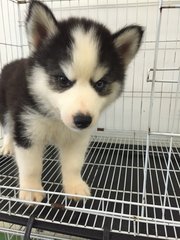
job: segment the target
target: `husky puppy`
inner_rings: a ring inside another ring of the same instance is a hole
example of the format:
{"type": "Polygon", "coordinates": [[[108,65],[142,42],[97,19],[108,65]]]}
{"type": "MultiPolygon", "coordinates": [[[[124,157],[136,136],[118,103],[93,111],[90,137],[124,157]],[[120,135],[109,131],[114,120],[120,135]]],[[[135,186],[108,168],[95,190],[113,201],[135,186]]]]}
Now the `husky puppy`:
{"type": "Polygon", "coordinates": [[[42,166],[42,159],[43,149],[46,144],[53,144],[60,150],[61,162],[62,180],[64,192],[69,194],[90,196],[90,189],[86,183],[81,179],[81,170],[83,165],[85,154],[93,127],[96,124],[100,114],[107,106],[120,96],[123,89],[125,74],[128,65],[138,51],[141,43],[143,32],[142,27],[135,25],[131,25],[124,28],[113,34],[103,25],[91,20],[83,18],[72,18],[58,22],[48,7],[39,1],[31,1],[26,20],[26,28],[28,40],[30,47],[30,55],[28,58],[14,61],[4,67],[1,74],[0,81],[0,121],[3,127],[4,133],[4,140],[1,152],[5,155],[14,153],[19,172],[19,180],[20,188],[19,199],[26,200],[40,201],[44,198],[44,194],[39,192],[27,192],[22,189],[44,190],[41,182],[42,166]]]}

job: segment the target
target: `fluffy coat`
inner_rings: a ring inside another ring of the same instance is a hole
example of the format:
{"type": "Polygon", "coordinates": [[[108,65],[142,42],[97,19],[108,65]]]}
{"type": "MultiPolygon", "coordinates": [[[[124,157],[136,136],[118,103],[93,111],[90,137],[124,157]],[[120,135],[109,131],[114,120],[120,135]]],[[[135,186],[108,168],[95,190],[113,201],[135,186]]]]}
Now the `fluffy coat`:
{"type": "Polygon", "coordinates": [[[134,25],[128,26],[113,34],[103,25],[88,19],[82,18],[72,18],[58,22],[48,7],[39,1],[32,1],[29,8],[26,20],[26,27],[28,40],[31,51],[28,58],[15,61],[5,66],[2,71],[0,79],[0,120],[4,130],[4,141],[2,149],[2,154],[15,154],[15,158],[19,169],[20,199],[26,200],[41,201],[44,197],[44,193],[34,191],[30,193],[22,189],[43,190],[41,181],[42,167],[42,155],[45,144],[53,144],[60,150],[61,166],[64,192],[70,194],[72,198],[79,199],[79,196],[90,195],[90,190],[88,186],[81,178],[81,170],[83,165],[85,154],[93,127],[95,126],[102,111],[111,103],[120,96],[123,89],[125,74],[128,65],[137,52],[141,43],[143,32],[142,26],[134,25]]]}

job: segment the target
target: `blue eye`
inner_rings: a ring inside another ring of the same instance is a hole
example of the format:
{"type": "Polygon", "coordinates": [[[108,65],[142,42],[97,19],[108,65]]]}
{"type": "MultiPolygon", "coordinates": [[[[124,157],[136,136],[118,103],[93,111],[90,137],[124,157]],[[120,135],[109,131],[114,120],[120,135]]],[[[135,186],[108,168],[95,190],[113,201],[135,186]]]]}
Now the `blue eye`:
{"type": "Polygon", "coordinates": [[[60,75],[59,75],[55,76],[55,77],[58,84],[61,88],[68,88],[72,86],[74,82],[70,81],[66,76],[60,75]]]}
{"type": "Polygon", "coordinates": [[[96,85],[94,86],[97,91],[103,91],[105,89],[107,82],[104,80],[102,79],[98,81],[94,84],[96,85]]]}

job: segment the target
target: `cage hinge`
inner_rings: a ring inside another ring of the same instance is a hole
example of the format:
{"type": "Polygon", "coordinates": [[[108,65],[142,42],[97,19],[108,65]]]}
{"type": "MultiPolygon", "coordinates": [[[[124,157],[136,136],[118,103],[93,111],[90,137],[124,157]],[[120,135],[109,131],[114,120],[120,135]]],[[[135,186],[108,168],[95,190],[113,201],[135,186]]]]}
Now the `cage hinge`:
{"type": "Polygon", "coordinates": [[[104,131],[104,128],[97,128],[97,131],[104,131]]]}
{"type": "Polygon", "coordinates": [[[23,240],[31,240],[30,235],[31,237],[31,233],[35,218],[35,216],[33,213],[29,218],[28,220],[26,229],[23,240]]]}

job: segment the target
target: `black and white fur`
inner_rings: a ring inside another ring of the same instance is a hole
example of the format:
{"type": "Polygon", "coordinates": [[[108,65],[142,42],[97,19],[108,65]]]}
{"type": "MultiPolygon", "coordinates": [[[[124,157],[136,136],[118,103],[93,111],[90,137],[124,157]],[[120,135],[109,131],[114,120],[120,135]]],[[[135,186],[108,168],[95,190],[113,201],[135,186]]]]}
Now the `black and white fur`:
{"type": "MultiPolygon", "coordinates": [[[[48,7],[38,1],[32,1],[29,7],[26,23],[27,35],[31,51],[30,57],[15,61],[5,66],[1,73],[0,84],[0,120],[4,130],[4,141],[2,149],[2,155],[11,154],[14,152],[19,171],[19,181],[21,189],[31,189],[42,190],[41,176],[42,172],[42,155],[45,144],[53,144],[60,149],[61,161],[61,167],[64,192],[69,194],[90,195],[90,190],[88,186],[81,178],[81,171],[92,128],[96,124],[100,114],[107,106],[120,96],[123,89],[125,74],[128,65],[137,52],[141,43],[143,32],[142,26],[134,25],[128,26],[113,34],[103,25],[84,18],[72,18],[58,22],[48,7]]],[[[41,201],[44,197],[43,193],[35,192],[29,193],[25,191],[21,190],[19,195],[20,199],[27,200],[41,201]]]]}

